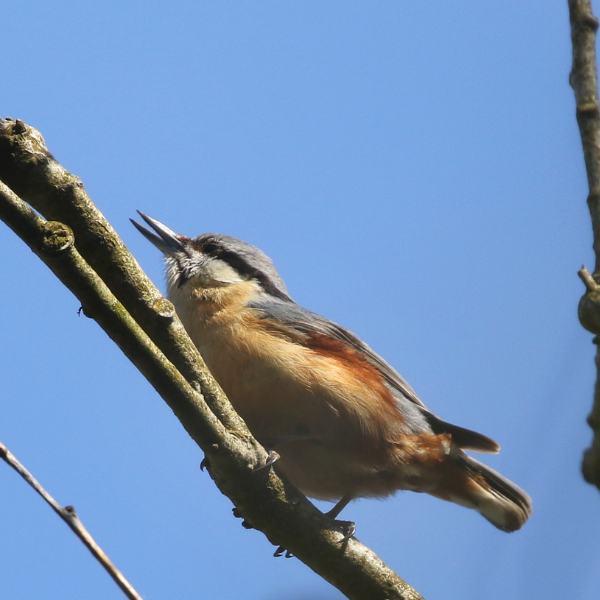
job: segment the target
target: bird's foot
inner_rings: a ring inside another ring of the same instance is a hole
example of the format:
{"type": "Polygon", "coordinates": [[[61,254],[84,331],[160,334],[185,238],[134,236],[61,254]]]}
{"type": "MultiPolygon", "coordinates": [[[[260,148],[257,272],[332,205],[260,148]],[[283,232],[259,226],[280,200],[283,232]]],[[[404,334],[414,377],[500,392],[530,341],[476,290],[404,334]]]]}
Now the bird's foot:
{"type": "Polygon", "coordinates": [[[279,546],[273,555],[275,557],[280,557],[284,555],[286,559],[287,558],[291,558],[295,556],[294,555],[283,547],[284,546],[279,546]]]}
{"type": "Polygon", "coordinates": [[[267,468],[274,464],[281,457],[278,453],[269,449],[267,458],[265,464],[260,466],[255,466],[253,470],[255,471],[259,471],[267,468]]]}
{"type": "Polygon", "coordinates": [[[246,529],[254,529],[254,527],[247,521],[244,518],[240,513],[236,506],[232,509],[232,513],[234,517],[242,519],[242,521],[241,525],[246,529]]]}
{"type": "Polygon", "coordinates": [[[356,524],[351,521],[347,521],[337,520],[333,522],[344,536],[341,541],[342,544],[346,543],[349,539],[353,537],[356,532],[356,524]]]}

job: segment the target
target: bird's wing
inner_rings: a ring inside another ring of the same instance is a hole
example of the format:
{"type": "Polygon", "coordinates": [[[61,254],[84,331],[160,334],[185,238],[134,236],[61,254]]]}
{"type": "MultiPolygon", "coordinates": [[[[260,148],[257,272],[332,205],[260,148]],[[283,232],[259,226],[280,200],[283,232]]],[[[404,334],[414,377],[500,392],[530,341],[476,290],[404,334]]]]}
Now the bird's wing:
{"type": "Polygon", "coordinates": [[[494,440],[481,434],[443,421],[429,410],[406,381],[395,369],[354,334],[345,328],[323,317],[304,308],[292,301],[285,301],[265,296],[250,303],[248,306],[260,312],[261,317],[304,335],[308,336],[316,334],[331,337],[346,344],[359,354],[381,374],[399,404],[405,399],[417,406],[434,433],[450,433],[454,442],[461,448],[491,453],[499,452],[500,447],[494,440]]]}

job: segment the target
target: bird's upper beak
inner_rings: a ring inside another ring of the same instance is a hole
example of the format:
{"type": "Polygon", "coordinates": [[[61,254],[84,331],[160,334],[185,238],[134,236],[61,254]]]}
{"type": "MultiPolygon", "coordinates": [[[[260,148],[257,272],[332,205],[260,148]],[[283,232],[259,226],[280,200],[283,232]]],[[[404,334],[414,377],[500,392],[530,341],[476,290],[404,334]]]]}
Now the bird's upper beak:
{"type": "Polygon", "coordinates": [[[142,218],[158,235],[138,223],[132,219],[130,219],[134,226],[154,245],[166,255],[172,254],[175,252],[180,252],[185,250],[185,246],[183,242],[186,238],[177,234],[169,228],[160,222],[152,218],[138,210],[138,213],[142,218]]]}

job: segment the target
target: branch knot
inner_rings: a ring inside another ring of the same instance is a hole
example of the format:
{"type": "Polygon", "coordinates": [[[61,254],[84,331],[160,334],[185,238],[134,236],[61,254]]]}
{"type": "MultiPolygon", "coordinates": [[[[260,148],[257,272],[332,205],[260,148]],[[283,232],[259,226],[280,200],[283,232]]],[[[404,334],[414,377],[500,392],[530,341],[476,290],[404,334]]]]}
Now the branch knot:
{"type": "Polygon", "coordinates": [[[54,221],[50,221],[43,224],[43,236],[40,240],[39,251],[44,254],[50,256],[57,256],[67,251],[73,246],[74,240],[74,236],[72,230],[66,225],[62,223],[54,221]]]}

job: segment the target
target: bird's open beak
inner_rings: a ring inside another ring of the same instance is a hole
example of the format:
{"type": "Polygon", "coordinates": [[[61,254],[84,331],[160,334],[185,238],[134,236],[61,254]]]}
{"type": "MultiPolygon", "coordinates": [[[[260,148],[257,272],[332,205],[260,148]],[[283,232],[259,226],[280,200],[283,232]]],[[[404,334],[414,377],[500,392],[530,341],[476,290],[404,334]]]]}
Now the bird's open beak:
{"type": "Polygon", "coordinates": [[[142,218],[158,235],[131,219],[132,224],[154,245],[166,255],[172,254],[175,252],[180,252],[185,250],[185,245],[181,240],[186,238],[177,234],[168,227],[138,210],[137,212],[142,218]]]}

